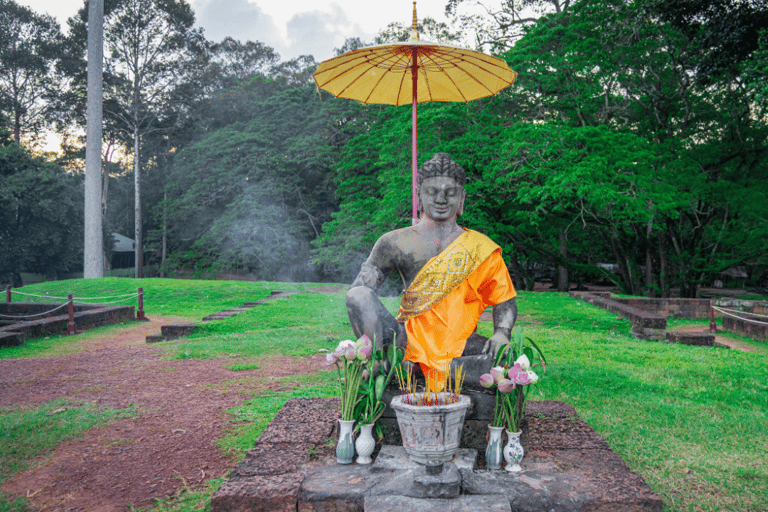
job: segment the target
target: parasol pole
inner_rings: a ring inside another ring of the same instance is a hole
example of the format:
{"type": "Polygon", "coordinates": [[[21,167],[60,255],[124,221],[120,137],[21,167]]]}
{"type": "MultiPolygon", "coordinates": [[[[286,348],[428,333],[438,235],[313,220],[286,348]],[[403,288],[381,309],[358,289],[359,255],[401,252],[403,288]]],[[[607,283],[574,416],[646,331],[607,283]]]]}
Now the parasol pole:
{"type": "MultiPolygon", "coordinates": [[[[417,55],[418,49],[414,46],[412,49],[412,64],[411,68],[412,80],[412,226],[418,223],[417,205],[418,201],[416,189],[417,185],[417,163],[418,153],[417,130],[417,91],[418,69],[417,55]]],[[[418,41],[416,1],[414,1],[411,37],[411,41],[418,41]]]]}
{"type": "Polygon", "coordinates": [[[416,57],[417,51],[414,47],[413,52],[412,78],[413,90],[412,115],[412,224],[414,225],[418,223],[417,212],[417,194],[416,190],[417,184],[417,163],[418,153],[417,130],[417,78],[418,74],[416,62],[416,57]]]}

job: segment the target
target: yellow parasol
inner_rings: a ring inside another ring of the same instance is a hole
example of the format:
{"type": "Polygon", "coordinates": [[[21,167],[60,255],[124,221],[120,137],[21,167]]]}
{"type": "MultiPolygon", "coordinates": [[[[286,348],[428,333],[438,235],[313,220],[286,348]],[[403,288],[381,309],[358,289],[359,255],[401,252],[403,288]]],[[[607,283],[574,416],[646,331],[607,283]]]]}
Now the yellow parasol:
{"type": "Polygon", "coordinates": [[[327,91],[337,97],[352,99],[367,103],[397,105],[412,104],[412,215],[414,225],[417,220],[416,178],[418,149],[417,142],[417,104],[423,102],[467,102],[492,95],[512,84],[517,75],[503,60],[475,51],[418,39],[416,5],[414,0],[411,40],[407,42],[367,47],[351,51],[321,63],[313,76],[319,88],[327,91]]]}

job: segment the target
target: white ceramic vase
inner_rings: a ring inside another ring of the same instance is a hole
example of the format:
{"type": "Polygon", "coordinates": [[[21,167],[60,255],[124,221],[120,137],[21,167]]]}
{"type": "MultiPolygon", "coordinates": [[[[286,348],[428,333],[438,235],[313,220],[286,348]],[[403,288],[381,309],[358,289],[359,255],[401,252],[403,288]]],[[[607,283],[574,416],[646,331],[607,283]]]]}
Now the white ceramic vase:
{"type": "Polygon", "coordinates": [[[520,442],[521,431],[513,433],[506,429],[507,437],[507,443],[503,451],[504,458],[506,462],[505,470],[509,472],[517,472],[521,471],[520,461],[522,461],[524,454],[524,450],[520,442]]]}
{"type": "Polygon", "coordinates": [[[355,442],[355,446],[357,454],[357,458],[356,460],[357,464],[371,464],[372,462],[371,454],[373,453],[375,446],[375,441],[372,433],[373,423],[369,424],[360,425],[360,432],[355,442]]]}
{"type": "Polygon", "coordinates": [[[489,425],[489,438],[485,454],[485,461],[486,469],[491,470],[500,470],[502,461],[502,433],[505,429],[502,427],[494,427],[489,425]]]}
{"type": "Polygon", "coordinates": [[[342,464],[350,464],[353,462],[355,450],[355,445],[353,439],[353,434],[354,420],[343,420],[339,419],[339,437],[336,448],[337,463],[342,464]]]}

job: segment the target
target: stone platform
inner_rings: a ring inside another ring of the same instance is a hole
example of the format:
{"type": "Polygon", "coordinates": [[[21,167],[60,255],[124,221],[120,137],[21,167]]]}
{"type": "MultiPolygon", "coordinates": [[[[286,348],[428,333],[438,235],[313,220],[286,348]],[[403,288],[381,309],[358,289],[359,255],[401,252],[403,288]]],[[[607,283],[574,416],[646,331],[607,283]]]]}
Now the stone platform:
{"type": "Polygon", "coordinates": [[[599,435],[578,417],[569,405],[554,401],[528,402],[522,440],[526,453],[520,474],[484,470],[483,455],[472,449],[461,449],[446,469],[454,480],[459,479],[459,495],[454,498],[434,497],[441,495],[427,492],[419,485],[421,466],[409,460],[400,446],[382,445],[372,465],[337,465],[334,454],[335,426],[340,405],[338,399],[295,399],[287,402],[246,456],[212,497],[211,512],[280,511],[361,511],[410,510],[447,512],[456,510],[538,512],[661,512],[662,502],[637,473],[632,472],[599,435]]]}

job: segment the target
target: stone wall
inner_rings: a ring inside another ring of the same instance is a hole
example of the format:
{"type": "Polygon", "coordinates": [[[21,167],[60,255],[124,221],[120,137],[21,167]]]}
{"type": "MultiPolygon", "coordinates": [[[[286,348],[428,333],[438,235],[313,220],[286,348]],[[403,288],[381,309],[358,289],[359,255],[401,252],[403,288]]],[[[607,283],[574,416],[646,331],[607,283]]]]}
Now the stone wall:
{"type": "Polygon", "coordinates": [[[612,297],[611,300],[636,308],[649,312],[653,312],[666,318],[672,317],[676,317],[692,319],[708,319],[710,315],[710,300],[706,299],[654,298],[626,298],[612,297]]]}
{"type": "Polygon", "coordinates": [[[753,338],[760,339],[768,341],[768,318],[753,316],[745,314],[741,317],[761,323],[755,323],[728,316],[723,316],[723,329],[753,338]]]}
{"type": "Polygon", "coordinates": [[[666,339],[666,317],[654,312],[644,310],[634,306],[617,301],[611,298],[611,294],[607,293],[569,292],[569,296],[575,298],[580,299],[626,318],[632,323],[632,331],[634,336],[639,339],[660,341],[666,339]]]}

